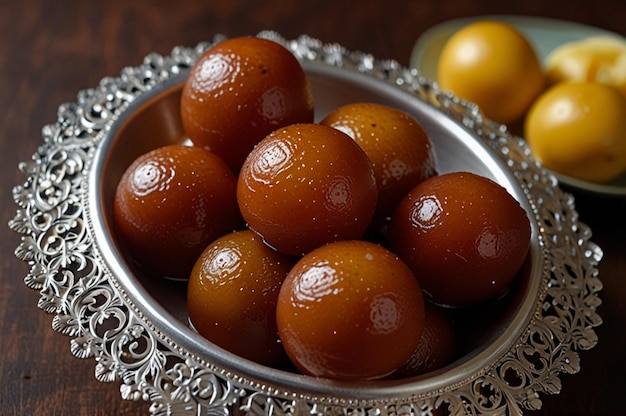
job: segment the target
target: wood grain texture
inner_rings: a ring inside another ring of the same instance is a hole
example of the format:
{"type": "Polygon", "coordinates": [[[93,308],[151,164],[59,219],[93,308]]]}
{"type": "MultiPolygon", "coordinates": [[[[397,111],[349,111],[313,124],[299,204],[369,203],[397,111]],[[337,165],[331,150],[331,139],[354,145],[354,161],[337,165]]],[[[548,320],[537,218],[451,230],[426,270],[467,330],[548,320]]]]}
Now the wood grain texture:
{"type": "MultiPolygon", "coordinates": [[[[75,101],[78,90],[95,86],[103,76],[118,75],[123,67],[136,65],[150,52],[168,54],[175,45],[192,46],[219,33],[231,36],[254,34],[263,29],[274,29],[289,39],[304,33],[328,42],[337,42],[351,49],[369,52],[380,58],[393,58],[406,65],[414,42],[423,31],[435,24],[451,18],[497,13],[546,16],[582,22],[625,34],[626,1],[620,0],[576,0],[504,2],[500,0],[401,0],[345,2],[335,0],[303,2],[294,0],[251,1],[247,0],[180,2],[153,0],[60,1],[28,0],[18,1],[0,0],[0,166],[2,170],[0,221],[6,225],[16,210],[11,198],[12,187],[25,179],[16,167],[19,161],[28,160],[41,142],[41,127],[55,121],[57,108],[62,103],[75,101]]],[[[148,414],[148,403],[121,400],[118,383],[99,383],[94,376],[95,360],[74,358],[70,352],[69,338],[51,330],[52,317],[37,309],[38,294],[24,286],[23,279],[29,269],[13,255],[20,238],[5,226],[0,241],[0,415],[131,415],[148,414]]],[[[562,393],[557,396],[543,396],[543,409],[535,415],[623,415],[626,403],[623,393],[626,383],[626,237],[625,202],[599,199],[576,194],[581,220],[592,227],[595,241],[604,249],[604,259],[600,266],[604,303],[600,310],[604,323],[597,331],[600,342],[593,350],[581,353],[582,369],[578,375],[562,375],[562,393]]]]}

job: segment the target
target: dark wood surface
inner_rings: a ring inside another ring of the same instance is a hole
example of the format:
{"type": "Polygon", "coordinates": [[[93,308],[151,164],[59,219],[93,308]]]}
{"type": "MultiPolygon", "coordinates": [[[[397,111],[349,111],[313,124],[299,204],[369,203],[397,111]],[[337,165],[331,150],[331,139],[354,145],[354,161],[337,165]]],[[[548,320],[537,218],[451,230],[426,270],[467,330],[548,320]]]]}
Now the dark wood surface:
{"type": "MultiPolygon", "coordinates": [[[[118,74],[124,66],[139,64],[143,56],[151,52],[166,54],[176,45],[192,46],[219,33],[231,36],[254,34],[263,29],[273,29],[290,38],[303,33],[353,49],[367,51],[380,58],[393,58],[406,65],[415,40],[428,27],[450,18],[497,13],[545,16],[582,22],[626,34],[626,3],[622,0],[559,0],[555,1],[531,0],[505,2],[496,0],[316,1],[277,0],[269,1],[228,0],[186,1],[111,0],[93,1],[0,0],[0,112],[1,222],[6,225],[15,212],[11,188],[24,179],[16,167],[19,161],[28,160],[40,143],[42,126],[54,122],[58,105],[75,101],[78,90],[95,86],[102,77],[118,74]]],[[[0,242],[0,415],[131,415],[148,414],[148,403],[121,400],[118,383],[100,383],[94,377],[94,359],[77,359],[70,353],[69,338],[50,329],[52,317],[36,307],[39,294],[23,285],[28,266],[17,260],[13,254],[20,238],[5,226],[0,242]]],[[[581,352],[582,370],[577,375],[562,375],[562,394],[543,397],[543,409],[536,415],[614,415],[626,412],[626,222],[624,201],[593,198],[575,194],[581,219],[592,227],[595,241],[602,247],[605,255],[600,267],[604,288],[600,312],[605,323],[596,330],[600,341],[593,350],[581,352]]]]}

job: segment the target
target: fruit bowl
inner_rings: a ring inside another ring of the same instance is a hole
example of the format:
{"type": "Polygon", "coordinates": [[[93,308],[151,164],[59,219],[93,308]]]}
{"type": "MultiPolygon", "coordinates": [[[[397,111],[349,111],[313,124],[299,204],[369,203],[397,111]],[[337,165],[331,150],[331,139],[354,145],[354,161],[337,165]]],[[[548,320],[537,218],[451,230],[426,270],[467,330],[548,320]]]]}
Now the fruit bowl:
{"type": "MultiPolygon", "coordinates": [[[[540,61],[544,62],[551,52],[563,45],[597,36],[624,39],[621,35],[603,29],[574,22],[547,18],[509,15],[488,15],[454,19],[437,24],[426,31],[416,40],[411,54],[409,67],[415,68],[431,82],[437,83],[437,63],[441,52],[447,40],[457,31],[467,25],[475,22],[489,19],[498,20],[511,25],[520,31],[532,44],[540,61]]],[[[626,197],[626,171],[607,183],[596,183],[583,180],[557,172],[552,172],[557,178],[562,186],[573,191],[604,197],[621,198],[626,197]]]]}
{"type": "Polygon", "coordinates": [[[421,122],[433,140],[440,173],[462,169],[486,176],[503,185],[524,207],[533,225],[530,252],[513,288],[504,298],[483,307],[465,321],[467,347],[452,364],[423,375],[405,379],[353,382],[340,382],[300,375],[286,369],[269,368],[233,355],[199,336],[188,324],[184,282],[144,280],[122,253],[112,233],[112,207],[115,188],[126,167],[142,152],[184,138],[178,107],[183,83],[192,65],[212,43],[202,43],[193,48],[176,47],[169,56],[148,55],[140,66],[125,68],[118,77],[103,79],[98,87],[80,92],[76,103],[61,105],[56,123],[43,127],[43,142],[30,162],[19,164],[27,179],[13,189],[17,212],[9,227],[23,235],[15,255],[32,266],[24,282],[40,293],[39,308],[54,314],[53,329],[69,336],[73,355],[96,360],[95,376],[102,382],[120,382],[122,398],[149,401],[151,414],[419,414],[437,411],[443,414],[517,413],[541,407],[541,394],[558,394],[559,374],[579,371],[578,351],[592,348],[597,342],[594,328],[602,323],[596,311],[601,302],[597,265],[603,253],[591,240],[591,229],[578,221],[573,198],[558,187],[555,177],[536,164],[522,141],[510,135],[503,127],[483,118],[476,108],[438,90],[416,71],[404,68],[394,61],[383,61],[305,36],[290,41],[271,31],[258,34],[282,43],[299,58],[312,84],[317,120],[340,105],[358,101],[372,101],[401,108],[421,122]]]}

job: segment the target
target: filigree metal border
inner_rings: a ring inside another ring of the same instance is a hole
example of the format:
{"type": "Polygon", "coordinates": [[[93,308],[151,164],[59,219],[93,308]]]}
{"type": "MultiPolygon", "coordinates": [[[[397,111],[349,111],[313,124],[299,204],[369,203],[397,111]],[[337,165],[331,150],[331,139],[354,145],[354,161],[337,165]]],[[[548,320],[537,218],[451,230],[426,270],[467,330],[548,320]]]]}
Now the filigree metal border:
{"type": "Polygon", "coordinates": [[[431,414],[435,408],[446,407],[449,414],[499,414],[520,415],[526,409],[541,408],[540,394],[556,394],[561,390],[559,374],[579,372],[579,351],[593,348],[597,341],[594,330],[602,321],[596,310],[601,303],[597,265],[602,257],[602,250],[591,241],[591,229],[579,222],[572,196],[561,191],[555,178],[535,163],[522,140],[511,135],[503,127],[483,118],[476,107],[440,90],[413,69],[404,68],[396,62],[379,60],[366,53],[349,51],[337,44],[328,44],[307,36],[288,41],[276,33],[267,31],[257,35],[276,40],[290,49],[298,58],[357,71],[394,85],[433,105],[475,132],[510,168],[531,205],[540,230],[540,244],[550,266],[545,272],[545,289],[540,295],[535,312],[518,343],[483,372],[470,380],[425,397],[390,400],[357,400],[295,396],[202,361],[176,345],[165,334],[159,333],[141,313],[140,306],[130,304],[102,261],[92,235],[85,205],[85,181],[90,163],[103,135],[121,112],[134,100],[158,84],[189,69],[203,52],[222,36],[193,48],[175,47],[169,56],[149,54],[139,66],[125,68],[117,78],[103,78],[98,87],[79,92],[77,102],[59,106],[56,122],[42,128],[43,142],[30,161],[18,164],[27,179],[12,190],[18,210],[8,226],[23,236],[14,254],[31,267],[24,281],[27,286],[40,292],[38,307],[54,315],[52,327],[70,338],[71,353],[80,358],[95,357],[95,376],[102,382],[121,381],[121,396],[125,399],[149,401],[152,415],[246,414],[287,415],[305,414],[358,415],[374,414],[395,415],[431,414]]]}

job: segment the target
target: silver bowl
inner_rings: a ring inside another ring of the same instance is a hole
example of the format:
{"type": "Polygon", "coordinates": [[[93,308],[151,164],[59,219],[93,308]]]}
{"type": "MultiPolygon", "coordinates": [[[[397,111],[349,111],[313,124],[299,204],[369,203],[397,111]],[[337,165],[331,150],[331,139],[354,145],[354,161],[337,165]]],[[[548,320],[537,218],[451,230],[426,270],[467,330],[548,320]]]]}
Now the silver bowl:
{"type": "Polygon", "coordinates": [[[595,309],[601,304],[597,265],[603,253],[590,239],[591,229],[579,222],[572,197],[559,189],[557,179],[534,162],[523,142],[501,126],[483,118],[477,108],[439,90],[414,70],[305,36],[289,42],[272,31],[258,34],[284,44],[299,58],[312,83],[317,119],[343,104],[358,101],[374,101],[404,109],[421,122],[433,140],[440,172],[465,169],[491,178],[504,185],[528,212],[533,227],[530,254],[510,295],[476,317],[484,322],[464,335],[471,346],[447,367],[410,379],[361,382],[339,382],[305,376],[256,364],[216,347],[189,328],[185,300],[186,287],[179,282],[157,282],[143,279],[121,253],[112,232],[112,204],[116,183],[132,160],[144,151],[184,138],[178,111],[181,89],[190,67],[212,43],[203,43],[193,48],[176,47],[169,56],[148,55],[140,66],[125,68],[119,77],[103,79],[97,88],[79,92],[77,103],[61,105],[56,123],[43,128],[43,143],[30,161],[19,164],[27,179],[13,190],[17,212],[9,227],[24,235],[15,255],[32,266],[24,282],[41,293],[39,308],[54,314],[53,328],[71,337],[71,352],[79,358],[95,357],[97,378],[104,382],[120,382],[122,398],[151,401],[150,412],[155,415],[242,414],[334,414],[430,414],[437,409],[444,414],[516,413],[541,407],[540,393],[558,394],[559,374],[579,371],[578,351],[592,348],[597,342],[594,328],[602,323],[595,309]]]}

